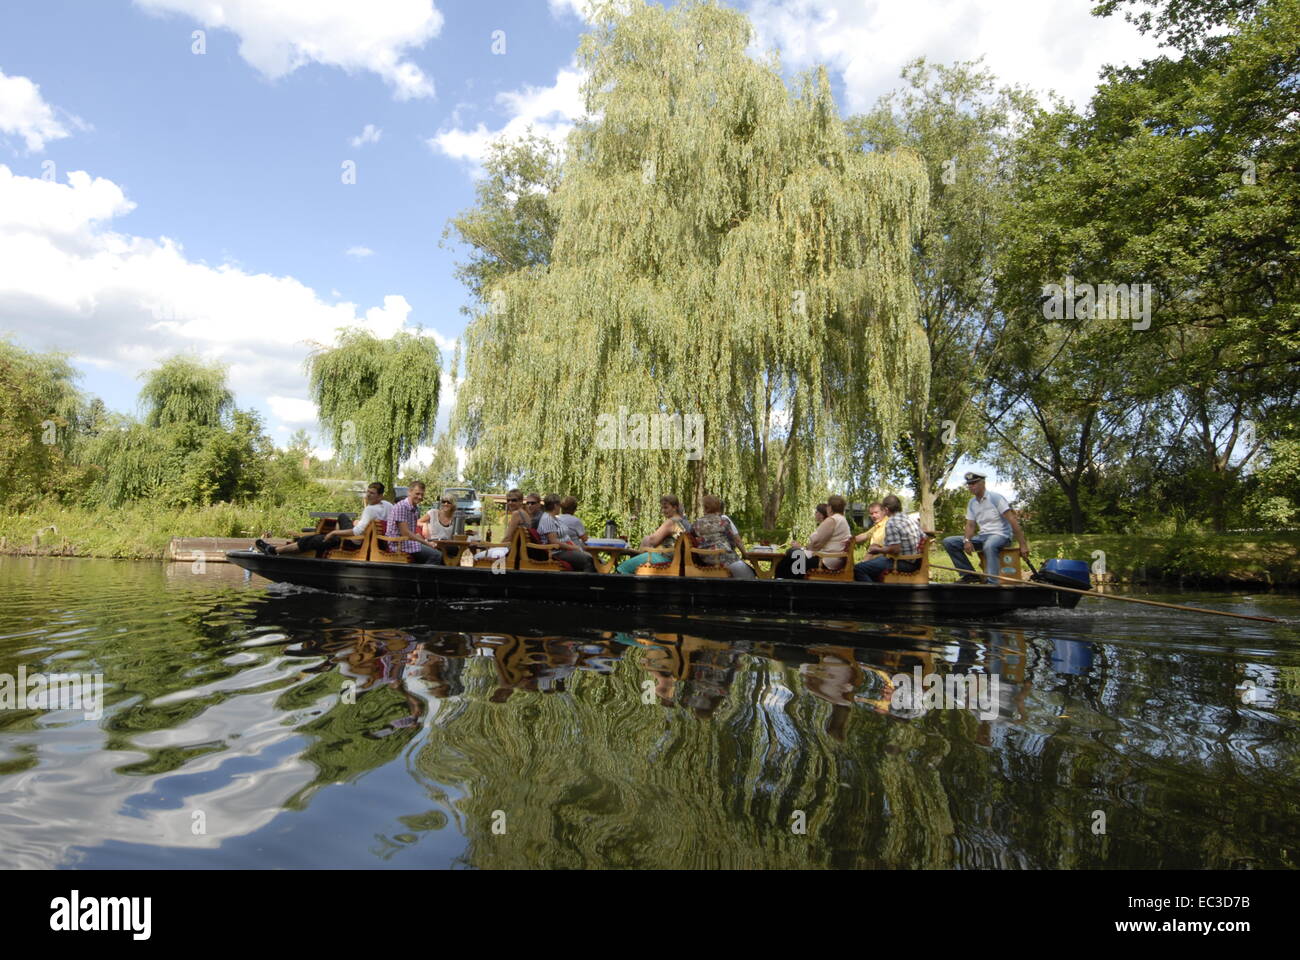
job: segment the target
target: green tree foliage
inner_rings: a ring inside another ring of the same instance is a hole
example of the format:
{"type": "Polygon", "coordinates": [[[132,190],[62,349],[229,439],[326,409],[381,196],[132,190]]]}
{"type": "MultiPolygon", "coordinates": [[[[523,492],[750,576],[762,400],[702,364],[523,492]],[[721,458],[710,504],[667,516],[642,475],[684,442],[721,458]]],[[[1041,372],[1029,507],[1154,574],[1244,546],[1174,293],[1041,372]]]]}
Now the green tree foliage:
{"type": "Polygon", "coordinates": [[[1109,16],[1123,9],[1127,20],[1135,24],[1142,33],[1152,32],[1168,45],[1187,50],[1195,50],[1204,46],[1215,46],[1223,41],[1215,32],[1241,18],[1248,18],[1267,0],[1103,0],[1092,12],[1099,16],[1109,16]]]}
{"type": "Polygon", "coordinates": [[[516,141],[497,141],[490,146],[483,164],[486,176],[476,184],[476,205],[451,220],[444,230],[444,240],[453,237],[469,249],[468,260],[457,265],[456,276],[468,286],[476,299],[485,300],[488,291],[514,271],[549,263],[559,219],[551,201],[560,182],[561,164],[560,153],[553,143],[530,132],[516,141]]]}
{"type": "Polygon", "coordinates": [[[439,487],[461,483],[456,449],[452,432],[444,431],[435,443],[433,458],[426,477],[427,482],[439,487]]]}
{"type": "Polygon", "coordinates": [[[458,414],[475,473],[532,477],[547,488],[572,491],[596,505],[652,507],[660,493],[679,492],[690,502],[709,487],[734,506],[759,509],[771,527],[784,504],[805,502],[819,473],[847,477],[860,467],[851,456],[867,431],[885,446],[905,426],[901,397],[925,389],[929,363],[910,272],[911,242],[928,197],[928,179],[914,155],[855,150],[847,137],[824,74],[804,78],[792,94],[773,62],[758,63],[745,53],[752,34],[745,16],[708,2],[686,2],[668,9],[648,4],[606,5],[580,46],[579,62],[591,75],[584,94],[593,121],[576,128],[552,206],[558,217],[549,264],[517,270],[483,293],[486,307],[467,331],[466,374],[458,414]],[[617,418],[623,406],[633,415],[705,415],[704,457],[690,461],[682,450],[612,449],[600,442],[601,414],[617,418]]]}
{"type": "MultiPolygon", "coordinates": [[[[1190,476],[1201,515],[1221,531],[1239,498],[1235,493],[1259,444],[1242,442],[1253,433],[1266,440],[1293,418],[1300,385],[1300,264],[1296,255],[1300,217],[1300,139],[1297,135],[1295,90],[1300,70],[1300,5],[1291,0],[1239,4],[1201,1],[1163,3],[1137,19],[1184,50],[1178,59],[1161,56],[1132,69],[1112,70],[1083,115],[1060,109],[1041,113],[1018,151],[1017,184],[1002,250],[998,303],[1019,325],[1014,336],[1025,343],[1015,361],[999,372],[1013,425],[1029,431],[1014,443],[1003,426],[1004,451],[1058,484],[1073,506],[1073,530],[1083,529],[1082,492],[1119,461],[1153,444],[1171,453],[1166,466],[1191,453],[1177,475],[1190,476]],[[1125,332],[1116,317],[1073,321],[1074,332],[1042,333],[1040,285],[1070,276],[1087,283],[1151,284],[1154,300],[1150,328],[1125,332]],[[1056,370],[1040,376],[1038,365],[1055,342],[1063,344],[1056,370]],[[1210,41],[1195,36],[1207,23],[1220,30],[1210,41]],[[1044,456],[1027,457],[1036,444],[1044,456]]],[[[1148,508],[1180,510],[1188,503],[1185,496],[1148,508]]],[[[1150,490],[1180,491],[1177,483],[1154,483],[1150,490]]]]}
{"type": "Polygon", "coordinates": [[[145,382],[140,394],[140,400],[145,409],[144,425],[152,428],[176,425],[191,425],[201,427],[221,426],[234,409],[234,398],[226,383],[226,371],[222,366],[183,356],[174,356],[162,362],[157,368],[142,375],[145,382]]]}
{"type": "Polygon", "coordinates": [[[96,481],[78,498],[88,503],[116,507],[131,503],[154,502],[167,506],[199,506],[221,502],[249,503],[267,494],[268,477],[281,481],[266,499],[278,505],[305,493],[306,477],[271,468],[278,456],[256,413],[235,408],[223,368],[186,357],[172,357],[141,376],[145,383],[140,396],[144,421],[113,414],[104,418],[94,434],[87,434],[82,449],[83,462],[96,468],[96,481]]]}
{"type": "Polygon", "coordinates": [[[342,330],[333,347],[318,346],[307,360],[310,395],[318,407],[321,424],[330,432],[338,461],[359,463],[367,477],[382,480],[391,491],[400,465],[411,457],[417,447],[432,442],[440,392],[441,354],[433,339],[403,331],[384,341],[363,330],[342,330]]]}
{"type": "Polygon", "coordinates": [[[28,352],[5,340],[0,340],[0,504],[21,505],[46,496],[65,481],[77,431],[88,420],[90,409],[75,385],[77,375],[63,355],[28,352]]]}
{"type": "Polygon", "coordinates": [[[997,89],[994,76],[975,62],[936,67],[919,58],[902,71],[907,87],[882,97],[874,111],[849,120],[850,137],[870,150],[910,149],[924,157],[930,180],[931,201],[914,245],[913,274],[918,293],[920,321],[927,338],[931,367],[929,393],[912,392],[903,396],[906,428],[900,443],[907,481],[917,495],[923,526],[933,529],[936,499],[961,456],[980,452],[984,438],[983,419],[968,406],[987,378],[989,365],[1001,341],[1001,318],[995,309],[992,279],[1001,210],[1005,202],[1007,157],[1021,120],[1033,108],[1033,101],[1024,91],[997,89]]]}

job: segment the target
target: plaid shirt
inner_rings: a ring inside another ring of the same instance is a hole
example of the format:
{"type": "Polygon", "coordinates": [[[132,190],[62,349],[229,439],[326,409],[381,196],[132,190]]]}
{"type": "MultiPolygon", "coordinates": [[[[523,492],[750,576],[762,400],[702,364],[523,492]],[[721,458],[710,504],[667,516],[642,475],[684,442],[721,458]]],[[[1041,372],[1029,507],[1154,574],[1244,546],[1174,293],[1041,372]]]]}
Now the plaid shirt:
{"type": "MultiPolygon", "coordinates": [[[[406,522],[409,530],[416,531],[419,517],[419,510],[408,498],[404,498],[392,507],[389,513],[385,535],[391,537],[400,536],[400,522],[406,522]]],[[[397,544],[395,549],[389,544],[390,552],[414,553],[419,551],[420,544],[412,540],[406,540],[397,544]]]]}
{"type": "Polygon", "coordinates": [[[918,553],[920,544],[923,534],[918,523],[905,515],[901,513],[889,517],[885,527],[884,546],[896,544],[900,545],[900,555],[914,555],[918,553]]]}

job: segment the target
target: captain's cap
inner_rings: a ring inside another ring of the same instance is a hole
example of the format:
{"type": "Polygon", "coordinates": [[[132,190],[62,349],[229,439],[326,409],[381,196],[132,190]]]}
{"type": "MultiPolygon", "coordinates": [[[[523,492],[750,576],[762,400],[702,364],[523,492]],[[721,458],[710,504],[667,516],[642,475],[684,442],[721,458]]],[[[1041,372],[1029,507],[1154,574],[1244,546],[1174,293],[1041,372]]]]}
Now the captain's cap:
{"type": "Polygon", "coordinates": [[[969,485],[986,479],[985,475],[974,472],[967,472],[964,476],[966,484],[969,485]]]}

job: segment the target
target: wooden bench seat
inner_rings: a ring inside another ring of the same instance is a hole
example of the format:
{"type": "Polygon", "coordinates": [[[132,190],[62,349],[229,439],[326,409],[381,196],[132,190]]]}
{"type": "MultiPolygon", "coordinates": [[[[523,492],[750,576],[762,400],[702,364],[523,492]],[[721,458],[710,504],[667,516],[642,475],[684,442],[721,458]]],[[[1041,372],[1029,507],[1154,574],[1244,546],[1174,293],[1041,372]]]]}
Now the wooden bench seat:
{"type": "Polygon", "coordinates": [[[404,542],[410,538],[399,537],[390,537],[376,533],[368,559],[372,562],[401,563],[411,563],[410,553],[391,551],[384,545],[404,542]]]}
{"type": "Polygon", "coordinates": [[[899,560],[920,561],[920,567],[915,571],[910,573],[893,570],[887,570],[883,575],[881,583],[890,583],[924,584],[929,582],[930,576],[930,561],[929,556],[931,539],[924,536],[919,545],[919,552],[911,555],[901,555],[892,559],[899,560]]]}
{"type": "Polygon", "coordinates": [[[326,558],[332,560],[364,561],[368,559],[373,546],[376,533],[376,522],[372,521],[359,539],[346,538],[341,540],[333,541],[334,545],[326,554],[326,558]],[[355,543],[357,546],[348,546],[355,543]]]}
{"type": "Polygon", "coordinates": [[[855,544],[851,538],[845,551],[805,551],[823,562],[827,559],[843,558],[845,562],[841,569],[832,571],[820,566],[808,569],[805,577],[810,580],[816,580],[842,582],[852,582],[854,578],[853,570],[854,564],[855,544]]]}
{"type": "Polygon", "coordinates": [[[573,568],[567,563],[553,559],[553,552],[572,548],[565,544],[541,544],[533,541],[526,530],[518,529],[515,536],[516,544],[513,548],[517,558],[517,570],[546,571],[569,571],[573,568]],[[545,559],[539,558],[538,553],[544,554],[545,559]]]}
{"type": "Polygon", "coordinates": [[[725,567],[720,564],[711,564],[699,562],[700,557],[717,556],[729,552],[731,548],[701,548],[697,546],[694,535],[688,532],[679,536],[678,541],[679,548],[683,537],[688,541],[684,548],[684,577],[732,578],[732,573],[725,567]]]}
{"type": "Polygon", "coordinates": [[[677,536],[674,547],[670,553],[665,555],[669,558],[664,562],[656,562],[653,558],[656,554],[666,556],[656,548],[652,548],[648,551],[652,558],[638,568],[636,572],[636,576],[681,576],[684,560],[684,534],[677,536]]]}

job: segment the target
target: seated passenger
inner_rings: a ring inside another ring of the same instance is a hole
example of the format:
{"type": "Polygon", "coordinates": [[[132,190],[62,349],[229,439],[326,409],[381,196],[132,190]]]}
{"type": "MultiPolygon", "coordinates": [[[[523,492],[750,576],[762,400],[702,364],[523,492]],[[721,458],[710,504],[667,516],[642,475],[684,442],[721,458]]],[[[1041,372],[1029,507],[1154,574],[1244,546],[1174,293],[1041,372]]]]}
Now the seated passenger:
{"type": "MultiPolygon", "coordinates": [[[[512,488],[506,495],[507,526],[502,542],[509,544],[513,543],[513,538],[518,530],[522,529],[526,531],[532,527],[531,519],[528,514],[523,508],[523,493],[517,488],[512,488]]],[[[505,558],[509,552],[509,546],[505,547],[492,547],[477,556],[495,560],[505,558]]]]}
{"type": "MultiPolygon", "coordinates": [[[[594,558],[581,548],[581,539],[574,540],[570,532],[582,528],[581,522],[575,517],[571,517],[568,526],[561,522],[561,498],[556,494],[547,494],[543,501],[543,509],[537,530],[546,544],[564,545],[566,549],[549,551],[549,558],[567,563],[577,572],[595,572],[594,558]]],[[[585,529],[581,529],[582,538],[586,535],[585,529]]],[[[576,510],[576,500],[570,497],[574,506],[576,510]]]]}
{"type": "Polygon", "coordinates": [[[868,509],[873,523],[866,531],[854,537],[854,544],[866,543],[883,546],[885,529],[889,516],[880,502],[873,502],[868,509]]]}
{"type": "Polygon", "coordinates": [[[529,518],[531,528],[535,530],[539,527],[540,521],[543,515],[543,504],[541,495],[537,493],[531,493],[525,499],[524,504],[525,510],[529,518]]]}
{"type": "MultiPolygon", "coordinates": [[[[986,476],[973,472],[967,472],[964,479],[972,495],[967,507],[964,537],[947,537],[943,542],[954,567],[964,572],[959,582],[980,584],[981,580],[966,557],[966,553],[983,552],[986,572],[999,571],[999,556],[1002,549],[1015,536],[1022,557],[1029,557],[1029,547],[1015,511],[1002,495],[986,490],[986,476]]],[[[1000,584],[999,580],[989,577],[988,584],[1000,584]]]]}
{"type": "Polygon", "coordinates": [[[365,506],[355,526],[347,514],[340,514],[336,529],[325,534],[298,538],[278,547],[269,544],[260,538],[255,543],[255,549],[264,554],[287,556],[300,553],[313,552],[318,556],[335,546],[336,542],[348,538],[363,538],[370,523],[376,521],[385,521],[393,505],[383,499],[384,483],[374,482],[369,485],[364,496],[365,506]]]}
{"type": "MultiPolygon", "coordinates": [[[[449,497],[444,496],[440,501],[438,509],[428,511],[421,520],[420,525],[425,537],[432,542],[452,540],[455,534],[455,502],[449,497]]],[[[447,559],[453,559],[459,555],[459,548],[446,546],[440,547],[447,559]]]]}
{"type": "Polygon", "coordinates": [[[847,504],[843,497],[836,495],[828,498],[827,505],[830,513],[818,526],[810,538],[805,549],[797,541],[776,566],[774,576],[778,578],[802,578],[807,570],[820,568],[832,572],[841,570],[846,562],[844,558],[830,558],[824,559],[810,555],[813,551],[834,552],[847,552],[853,538],[846,519],[843,514],[847,504]],[[804,563],[804,573],[796,573],[796,564],[802,555],[804,563]]]}
{"type": "Polygon", "coordinates": [[[408,487],[408,496],[393,506],[389,513],[386,536],[403,538],[396,545],[384,544],[389,551],[408,554],[413,564],[445,565],[440,551],[415,529],[419,514],[419,507],[425,493],[425,485],[420,481],[413,481],[408,487]]]}
{"type": "Polygon", "coordinates": [[[640,566],[647,562],[664,563],[668,561],[675,546],[677,537],[688,529],[688,525],[682,514],[679,500],[674,495],[665,495],[660,498],[661,510],[664,521],[657,529],[642,540],[640,547],[644,552],[627,558],[616,567],[617,572],[623,574],[635,574],[640,566]]]}
{"type": "Polygon", "coordinates": [[[921,560],[895,560],[896,557],[918,554],[924,535],[918,523],[902,513],[901,501],[894,495],[889,494],[880,501],[887,514],[883,545],[872,544],[868,551],[870,559],[857,563],[854,568],[854,580],[861,582],[879,582],[886,571],[913,572],[921,567],[921,560]]]}
{"type": "Polygon", "coordinates": [[[586,543],[589,538],[588,533],[581,519],[576,516],[577,499],[572,496],[566,496],[560,502],[560,513],[557,518],[563,531],[564,538],[570,543],[577,545],[586,543]]]}
{"type": "MultiPolygon", "coordinates": [[[[743,543],[734,530],[728,518],[722,515],[722,501],[713,495],[706,495],[701,501],[705,514],[696,520],[691,528],[696,541],[696,546],[702,549],[718,549],[735,548],[743,551],[743,543]]],[[[735,579],[756,579],[756,572],[733,551],[721,554],[699,556],[696,562],[702,566],[724,565],[735,579]]]]}

